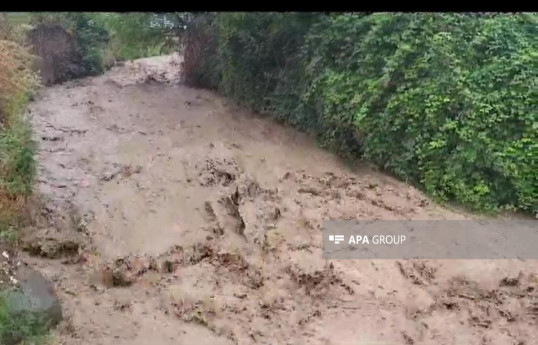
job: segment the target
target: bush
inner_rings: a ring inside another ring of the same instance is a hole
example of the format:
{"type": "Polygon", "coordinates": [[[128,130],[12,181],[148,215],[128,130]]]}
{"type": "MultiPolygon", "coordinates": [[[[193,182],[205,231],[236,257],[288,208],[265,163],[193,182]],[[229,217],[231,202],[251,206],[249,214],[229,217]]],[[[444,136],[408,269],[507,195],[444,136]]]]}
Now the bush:
{"type": "Polygon", "coordinates": [[[201,57],[185,55],[185,65],[197,66],[204,82],[257,111],[266,112],[300,128],[317,134],[321,143],[346,156],[354,157],[363,156],[405,180],[422,186],[436,199],[456,201],[480,210],[497,210],[504,207],[537,212],[538,183],[536,173],[538,169],[537,116],[535,107],[537,71],[536,14],[352,14],[226,13],[209,16],[189,27],[186,51],[197,45],[196,36],[212,44],[201,57]]]}

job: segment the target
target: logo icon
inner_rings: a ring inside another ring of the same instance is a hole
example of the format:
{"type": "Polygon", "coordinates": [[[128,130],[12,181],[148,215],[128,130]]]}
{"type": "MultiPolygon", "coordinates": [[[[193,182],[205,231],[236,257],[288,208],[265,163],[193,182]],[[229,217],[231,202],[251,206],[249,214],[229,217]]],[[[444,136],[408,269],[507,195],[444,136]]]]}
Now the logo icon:
{"type": "Polygon", "coordinates": [[[344,235],[329,235],[329,241],[336,243],[334,244],[339,244],[339,243],[344,241],[344,235]]]}

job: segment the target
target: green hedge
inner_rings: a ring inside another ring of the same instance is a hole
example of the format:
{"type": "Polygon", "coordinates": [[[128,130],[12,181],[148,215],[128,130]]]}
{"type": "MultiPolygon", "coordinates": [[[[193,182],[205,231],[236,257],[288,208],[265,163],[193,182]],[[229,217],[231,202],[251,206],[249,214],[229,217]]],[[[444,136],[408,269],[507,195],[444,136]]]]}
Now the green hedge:
{"type": "MultiPolygon", "coordinates": [[[[196,84],[218,89],[227,96],[258,111],[269,114],[317,135],[321,143],[344,155],[354,157],[363,156],[405,180],[422,186],[436,199],[456,201],[480,210],[516,209],[537,212],[538,172],[537,110],[538,36],[537,15],[531,14],[369,14],[247,13],[202,14],[188,30],[186,51],[202,37],[206,41],[196,61],[184,61],[191,69],[198,68],[196,84]]],[[[186,81],[194,74],[193,70],[186,70],[186,81]]]]}

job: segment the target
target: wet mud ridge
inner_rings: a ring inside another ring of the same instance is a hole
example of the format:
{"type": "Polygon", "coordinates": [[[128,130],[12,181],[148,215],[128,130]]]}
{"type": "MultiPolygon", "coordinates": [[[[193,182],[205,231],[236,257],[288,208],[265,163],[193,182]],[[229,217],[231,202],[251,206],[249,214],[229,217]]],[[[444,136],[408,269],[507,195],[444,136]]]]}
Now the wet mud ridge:
{"type": "Polygon", "coordinates": [[[532,345],[538,339],[537,314],[538,264],[532,261],[501,260],[485,261],[449,260],[445,261],[349,260],[326,262],[321,256],[321,225],[323,219],[464,219],[469,216],[437,207],[424,194],[405,184],[365,168],[351,171],[334,155],[318,148],[311,138],[239,108],[211,92],[182,86],[177,75],[179,60],[175,55],[137,60],[115,68],[101,76],[78,80],[47,88],[29,108],[39,146],[39,198],[32,216],[36,224],[23,238],[24,251],[20,259],[40,270],[53,282],[63,303],[64,320],[55,332],[62,344],[142,345],[153,344],[499,344],[532,345]]]}

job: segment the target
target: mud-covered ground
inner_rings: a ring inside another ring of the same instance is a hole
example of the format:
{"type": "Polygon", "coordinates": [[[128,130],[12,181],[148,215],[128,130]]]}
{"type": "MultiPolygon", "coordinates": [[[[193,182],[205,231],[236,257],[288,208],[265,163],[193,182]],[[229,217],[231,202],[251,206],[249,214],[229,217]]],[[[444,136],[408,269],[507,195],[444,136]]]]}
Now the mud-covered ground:
{"type": "Polygon", "coordinates": [[[323,219],[465,219],[469,216],[438,207],[417,189],[366,168],[350,169],[334,155],[318,148],[310,137],[243,110],[208,91],[188,88],[178,83],[179,60],[173,56],[139,60],[116,67],[104,75],[46,88],[29,109],[39,144],[39,190],[41,195],[31,215],[36,225],[27,231],[22,259],[41,270],[55,284],[64,305],[65,320],[55,332],[60,344],[108,345],[221,344],[466,344],[533,345],[538,339],[537,311],[538,266],[536,261],[508,260],[477,260],[417,261],[393,260],[325,262],[321,254],[321,223],[323,219]]]}

